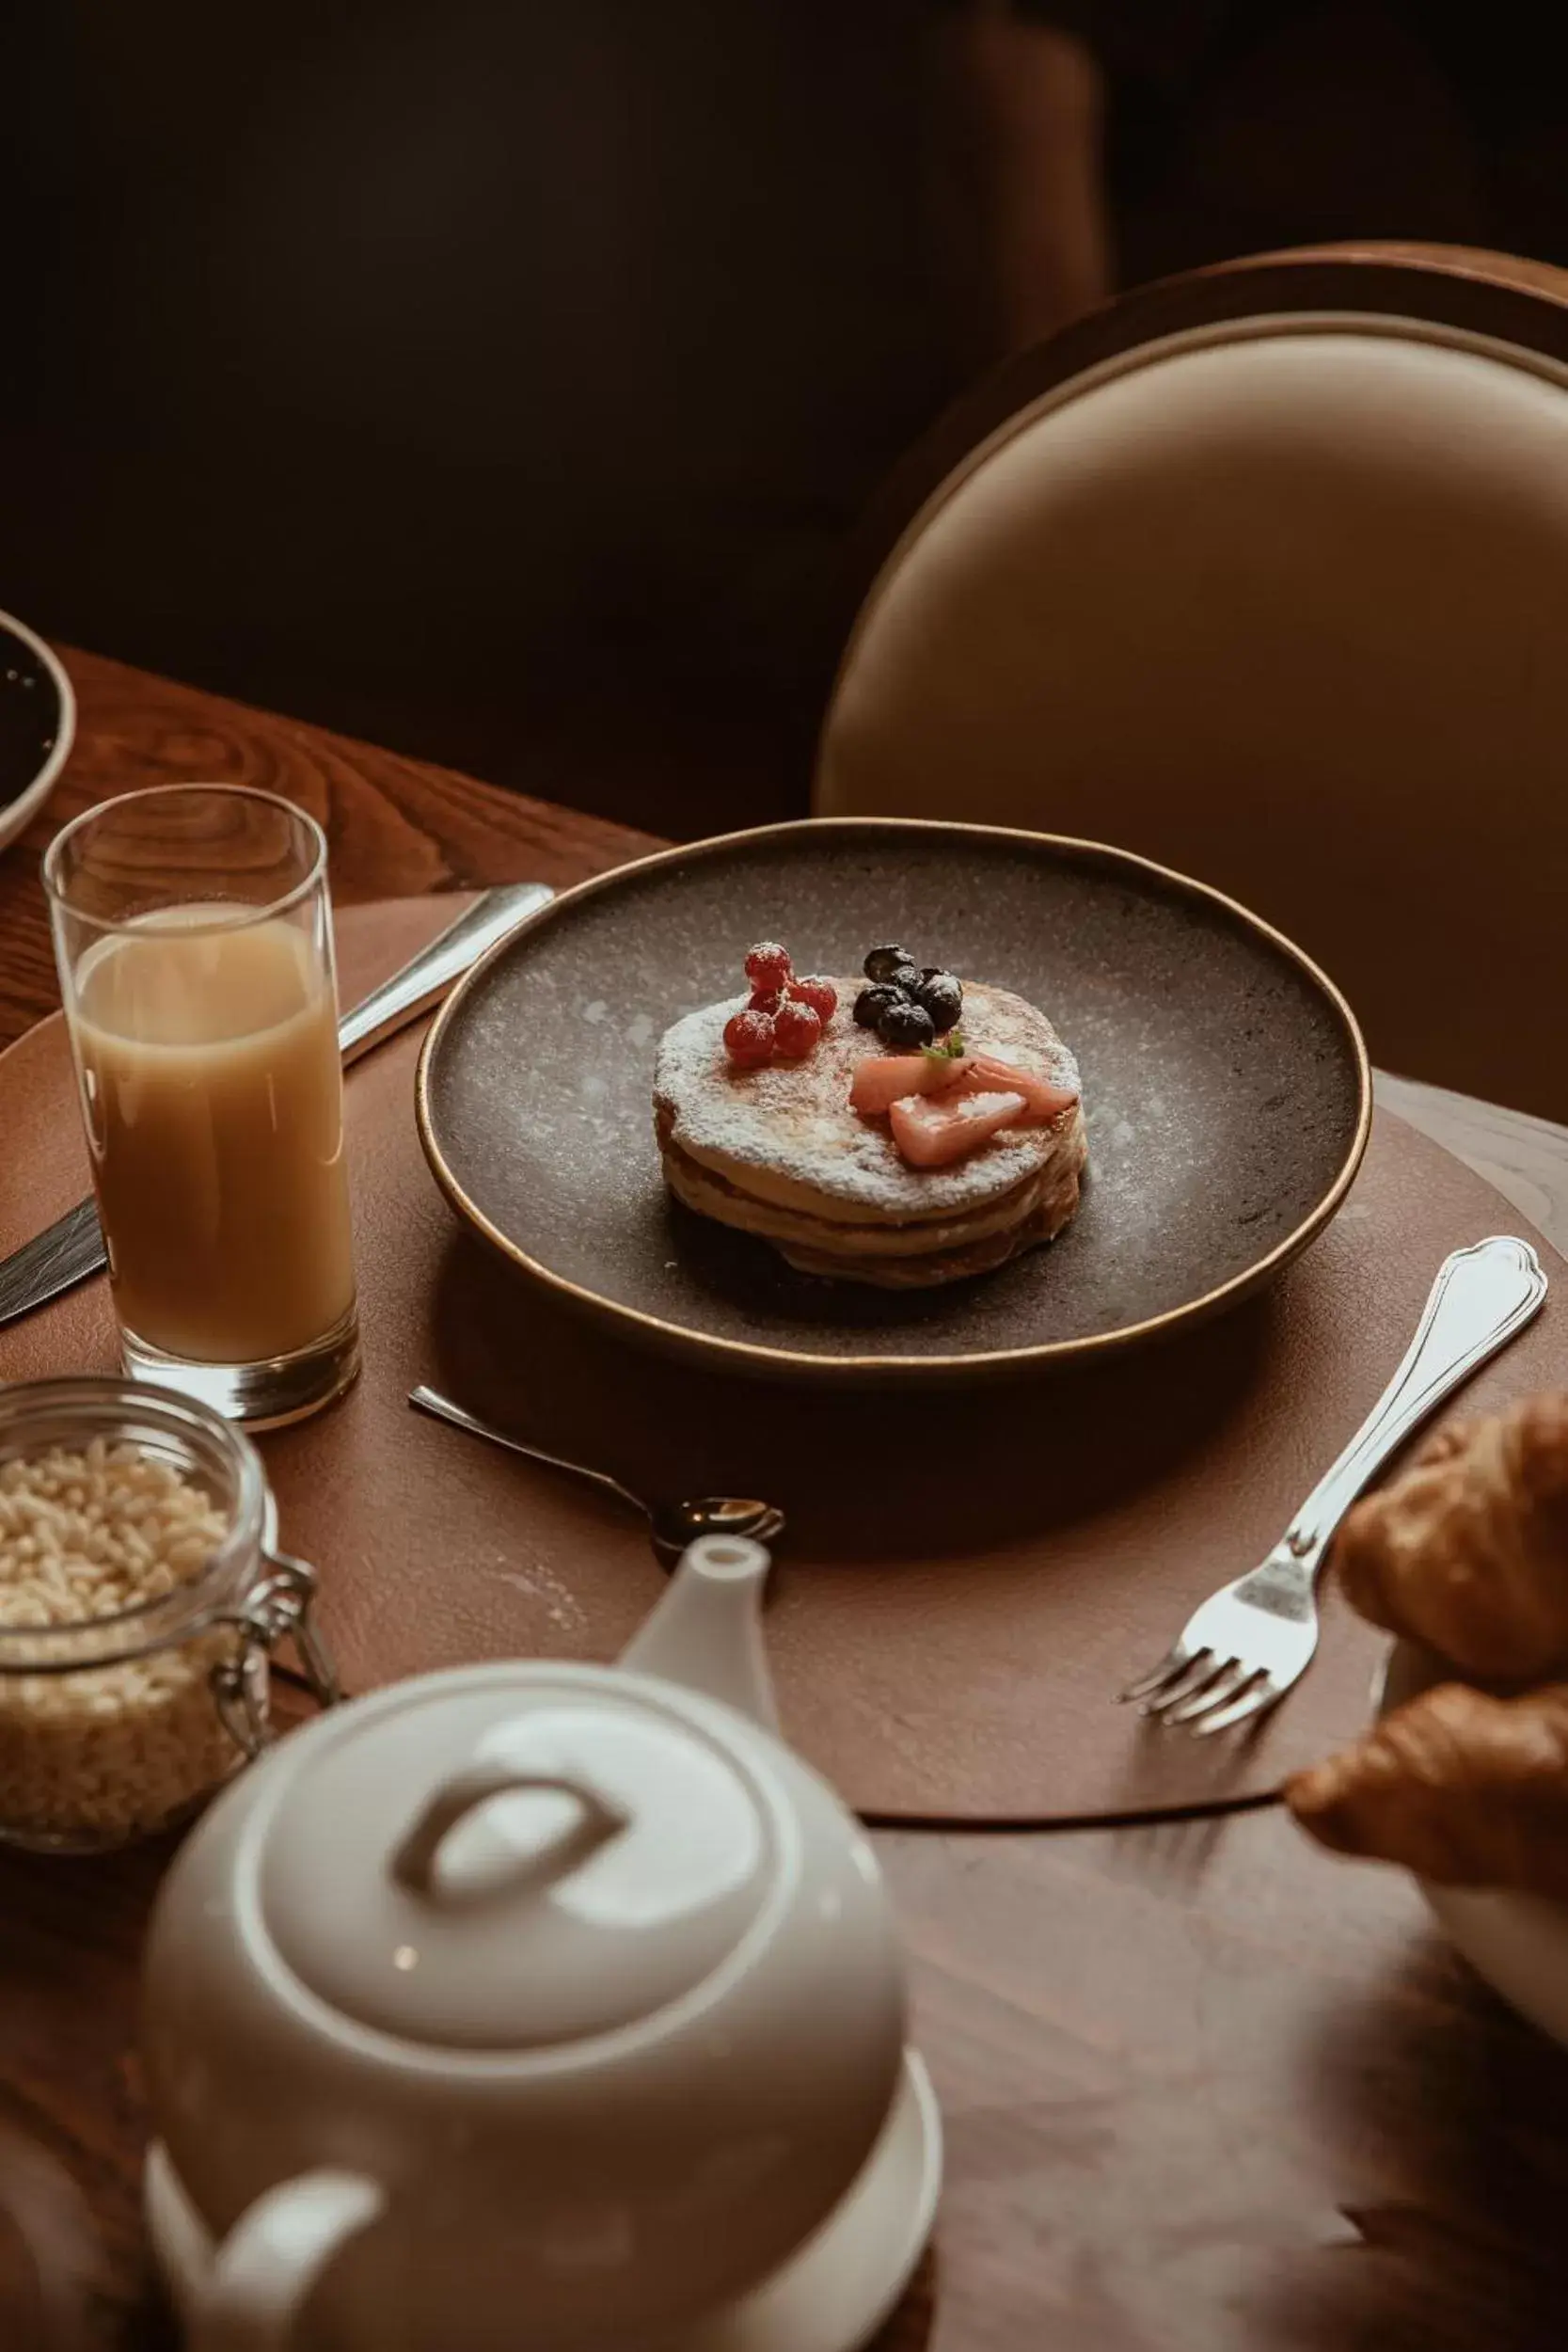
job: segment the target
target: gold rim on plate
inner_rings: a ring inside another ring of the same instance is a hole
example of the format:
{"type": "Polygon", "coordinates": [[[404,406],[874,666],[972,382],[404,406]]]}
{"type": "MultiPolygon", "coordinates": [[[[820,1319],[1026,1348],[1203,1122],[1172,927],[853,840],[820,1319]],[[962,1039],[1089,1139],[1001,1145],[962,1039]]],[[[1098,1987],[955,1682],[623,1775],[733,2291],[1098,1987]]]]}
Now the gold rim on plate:
{"type": "Polygon", "coordinates": [[[878,815],[802,818],[738,831],[664,850],[611,868],[559,894],[508,934],[473,965],[449,994],[423,1041],[416,1079],[416,1116],[420,1144],[439,1186],[459,1215],[525,1274],[579,1307],[686,1355],[759,1371],[806,1375],[821,1381],[894,1382],[1003,1373],[1109,1354],[1199,1321],[1263,1286],[1323,1231],[1343,1201],[1366,1152],[1372,1114],[1371,1069],[1358,1022],[1339,988],[1296,943],[1236,899],[1193,877],[1112,845],[1028,829],[878,815]],[[915,837],[941,834],[979,842],[1012,842],[1109,862],[1203,900],[1292,962],[1333,1009],[1354,1059],[1358,1099],[1354,1131],[1341,1166],[1311,1213],[1262,1258],[1208,1292],[1158,1314],[1115,1329],[1030,1345],[947,1354],[830,1356],[714,1335],[627,1305],[557,1272],[528,1253],[494,1224],[463,1187],[441,1150],[430,1103],[430,1074],[450,1024],[493,965],[520,941],[554,924],[586,900],[635,877],[722,854],[740,845],[870,831],[915,837]]]}

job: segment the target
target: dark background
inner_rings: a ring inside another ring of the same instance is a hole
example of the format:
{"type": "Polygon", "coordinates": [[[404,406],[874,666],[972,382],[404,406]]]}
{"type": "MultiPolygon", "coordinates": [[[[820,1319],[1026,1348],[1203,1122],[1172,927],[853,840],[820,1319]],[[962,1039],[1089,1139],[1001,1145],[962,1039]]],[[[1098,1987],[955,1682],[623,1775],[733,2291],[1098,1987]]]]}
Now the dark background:
{"type": "MultiPolygon", "coordinates": [[[[933,218],[932,150],[954,71],[938,0],[322,0],[266,8],[180,0],[11,0],[0,94],[4,259],[0,385],[0,601],[53,635],[659,830],[697,832],[803,805],[811,729],[833,656],[844,536],[880,474],[976,365],[951,303],[951,238],[933,218]]],[[[1501,13],[1303,7],[1192,10],[1185,47],[1141,53],[1112,7],[1109,184],[1122,281],[1271,245],[1354,233],[1471,239],[1562,258],[1558,59],[1501,13]]]]}

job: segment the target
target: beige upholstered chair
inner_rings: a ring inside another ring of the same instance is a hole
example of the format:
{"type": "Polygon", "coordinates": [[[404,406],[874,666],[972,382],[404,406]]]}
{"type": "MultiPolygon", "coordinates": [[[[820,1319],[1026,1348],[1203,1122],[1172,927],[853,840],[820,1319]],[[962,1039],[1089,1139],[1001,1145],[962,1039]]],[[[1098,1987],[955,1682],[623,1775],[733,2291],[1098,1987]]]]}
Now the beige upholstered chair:
{"type": "Polygon", "coordinates": [[[1370,249],[1275,257],[1144,290],[1004,369],[914,454],[879,521],[876,570],[847,645],[820,740],[816,807],[971,818],[1097,838],[1138,850],[1230,890],[1301,941],[1348,991],[1383,1065],[1568,1119],[1568,278],[1490,256],[1370,249]]]}

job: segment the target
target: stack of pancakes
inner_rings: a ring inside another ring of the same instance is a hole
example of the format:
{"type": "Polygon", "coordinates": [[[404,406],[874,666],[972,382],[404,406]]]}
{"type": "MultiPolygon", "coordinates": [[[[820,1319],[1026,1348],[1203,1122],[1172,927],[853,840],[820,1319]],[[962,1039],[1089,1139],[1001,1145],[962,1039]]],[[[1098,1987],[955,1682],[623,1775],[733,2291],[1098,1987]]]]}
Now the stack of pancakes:
{"type": "MultiPolygon", "coordinates": [[[[937,1168],[913,1168],[900,1155],[885,1118],[863,1119],[847,1101],[855,1064],[883,1051],[873,1033],[854,1025],[847,1009],[863,981],[836,980],[840,1008],[811,1056],[757,1069],[735,1069],[724,1055],[722,1029],[744,997],[704,1008],[673,1025],[659,1045],[654,1092],[657,1130],[669,1187],[690,1210],[768,1240],[801,1271],[887,1287],[925,1287],[988,1271],[1060,1232],[1076,1209],[1086,1144],[1078,1103],[1047,1124],[1004,1130],[963,1159],[937,1168]]],[[[1077,1065],[1047,1019],[1025,1000],[1000,988],[966,983],[961,1026],[965,1046],[1077,1089],[1077,1065]]]]}

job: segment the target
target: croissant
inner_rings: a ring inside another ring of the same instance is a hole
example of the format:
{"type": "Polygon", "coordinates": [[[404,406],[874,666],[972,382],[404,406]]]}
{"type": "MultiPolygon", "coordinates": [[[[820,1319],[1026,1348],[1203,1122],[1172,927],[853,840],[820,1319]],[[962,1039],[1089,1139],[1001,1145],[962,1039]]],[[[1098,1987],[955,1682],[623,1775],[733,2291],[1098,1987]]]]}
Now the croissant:
{"type": "Polygon", "coordinates": [[[1341,1587],[1354,1610],[1373,1623],[1428,1645],[1465,1674],[1491,1680],[1542,1680],[1568,1674],[1568,1393],[1547,1393],[1522,1400],[1503,1415],[1446,1427],[1427,1442],[1406,1473],[1354,1508],[1340,1530],[1332,1556],[1341,1587]]]}
{"type": "Polygon", "coordinates": [[[1389,1715],[1358,1742],[1289,1781],[1284,1796],[1295,1818],[1316,1840],[1339,1851],[1401,1864],[1426,1878],[1453,1884],[1509,1887],[1568,1900],[1568,1684],[1547,1687],[1515,1698],[1497,1698],[1457,1683],[1432,1688],[1389,1715]]]}

